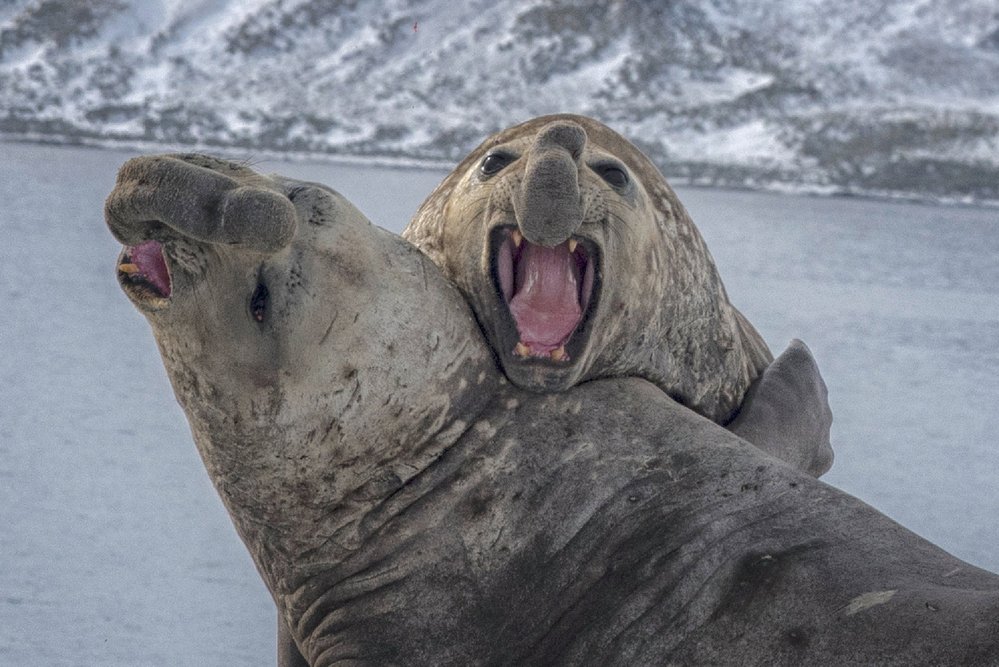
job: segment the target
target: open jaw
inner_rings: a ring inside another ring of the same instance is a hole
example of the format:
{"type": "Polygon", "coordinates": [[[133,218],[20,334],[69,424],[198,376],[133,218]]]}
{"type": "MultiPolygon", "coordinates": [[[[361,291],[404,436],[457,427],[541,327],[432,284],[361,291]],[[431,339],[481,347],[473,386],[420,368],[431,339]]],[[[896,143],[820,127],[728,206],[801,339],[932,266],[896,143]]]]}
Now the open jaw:
{"type": "Polygon", "coordinates": [[[595,245],[584,239],[572,238],[552,248],[532,243],[524,238],[517,227],[504,226],[494,229],[491,234],[492,277],[499,298],[505,307],[499,308],[502,319],[497,334],[505,356],[531,363],[546,362],[559,366],[566,365],[581,355],[589,333],[589,322],[599,294],[599,254],[595,245]]]}
{"type": "Polygon", "coordinates": [[[166,305],[172,294],[173,288],[171,274],[164,255],[162,244],[154,240],[146,240],[134,246],[126,246],[118,258],[117,272],[119,281],[123,288],[135,301],[152,306],[166,305]]]}

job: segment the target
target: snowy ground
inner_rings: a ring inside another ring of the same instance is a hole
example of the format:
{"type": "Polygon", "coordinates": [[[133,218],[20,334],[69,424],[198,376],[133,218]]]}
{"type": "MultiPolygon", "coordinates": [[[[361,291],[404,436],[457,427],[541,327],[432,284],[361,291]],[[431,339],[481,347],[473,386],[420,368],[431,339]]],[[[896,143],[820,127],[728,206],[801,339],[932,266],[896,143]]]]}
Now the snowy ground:
{"type": "MultiPolygon", "coordinates": [[[[206,477],[163,371],[148,326],[117,289],[112,270],[118,247],[103,227],[101,207],[125,152],[0,144],[0,298],[5,307],[0,336],[0,665],[273,665],[273,613],[269,598],[206,477]]],[[[810,344],[830,387],[837,461],[825,480],[857,495],[959,557],[999,571],[999,455],[993,422],[999,393],[999,214],[995,210],[923,207],[854,200],[805,198],[708,190],[681,190],[681,195],[709,242],[733,300],[778,351],[794,336],[810,344]]],[[[319,181],[339,189],[379,224],[398,231],[442,173],[265,161],[256,168],[319,181]]]]}
{"type": "Polygon", "coordinates": [[[995,0],[917,1],[734,0],[651,2],[532,0],[384,0],[380,2],[332,2],[325,0],[3,0],[0,4],[0,132],[7,136],[90,141],[144,141],[455,160],[495,130],[538,115],[570,110],[601,119],[627,136],[642,140],[644,150],[673,173],[699,184],[727,184],[817,192],[884,193],[922,199],[999,202],[999,20],[995,0]]]}

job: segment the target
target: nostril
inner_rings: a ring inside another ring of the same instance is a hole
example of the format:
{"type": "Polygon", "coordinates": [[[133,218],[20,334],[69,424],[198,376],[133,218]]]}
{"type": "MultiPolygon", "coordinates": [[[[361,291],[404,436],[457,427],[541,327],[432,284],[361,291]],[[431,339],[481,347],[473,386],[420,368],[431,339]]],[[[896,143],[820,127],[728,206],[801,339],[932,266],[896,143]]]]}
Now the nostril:
{"type": "Polygon", "coordinates": [[[520,195],[514,199],[514,211],[520,228],[525,237],[533,243],[549,247],[557,245],[568,239],[581,224],[583,213],[578,180],[578,162],[573,161],[564,149],[550,149],[539,151],[531,156],[521,184],[520,195]]]}
{"type": "Polygon", "coordinates": [[[567,121],[558,121],[550,124],[541,130],[535,142],[536,148],[542,150],[555,147],[559,147],[569,152],[575,161],[579,161],[587,139],[585,131],[579,124],[567,121]]]}

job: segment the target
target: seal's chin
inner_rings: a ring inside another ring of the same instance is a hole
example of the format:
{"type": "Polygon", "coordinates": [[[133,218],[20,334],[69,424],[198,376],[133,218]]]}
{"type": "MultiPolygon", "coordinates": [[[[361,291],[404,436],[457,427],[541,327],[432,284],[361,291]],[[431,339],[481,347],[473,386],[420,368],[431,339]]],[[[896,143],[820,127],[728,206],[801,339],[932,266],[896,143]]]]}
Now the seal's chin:
{"type": "Polygon", "coordinates": [[[553,390],[560,387],[557,377],[565,376],[582,356],[590,334],[590,322],[598,300],[600,282],[599,253],[596,245],[586,239],[572,238],[552,248],[534,244],[524,238],[516,227],[504,226],[493,230],[490,235],[492,277],[500,308],[500,320],[496,332],[500,356],[511,379],[530,388],[553,390]]]}
{"type": "Polygon", "coordinates": [[[168,304],[173,291],[171,275],[163,250],[162,244],[154,240],[146,240],[134,246],[126,246],[119,256],[117,270],[118,280],[125,292],[137,305],[152,309],[161,308],[168,304]]]}

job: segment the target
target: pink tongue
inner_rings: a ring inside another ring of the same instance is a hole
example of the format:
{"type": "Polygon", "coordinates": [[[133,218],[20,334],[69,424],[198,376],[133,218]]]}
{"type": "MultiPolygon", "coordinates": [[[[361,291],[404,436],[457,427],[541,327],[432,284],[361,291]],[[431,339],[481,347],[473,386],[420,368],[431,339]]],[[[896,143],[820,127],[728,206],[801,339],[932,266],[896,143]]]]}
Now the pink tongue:
{"type": "Polygon", "coordinates": [[[164,297],[169,297],[171,292],[169,273],[162,252],[162,247],[159,242],[152,240],[142,242],[128,251],[133,263],[138,267],[144,279],[155,286],[164,297]]]}
{"type": "Polygon", "coordinates": [[[576,261],[565,243],[554,248],[548,248],[530,243],[525,241],[516,269],[517,292],[510,302],[510,310],[515,320],[521,341],[529,345],[534,353],[547,353],[563,345],[581,321],[582,313],[578,299],[578,282],[576,261]]]}

